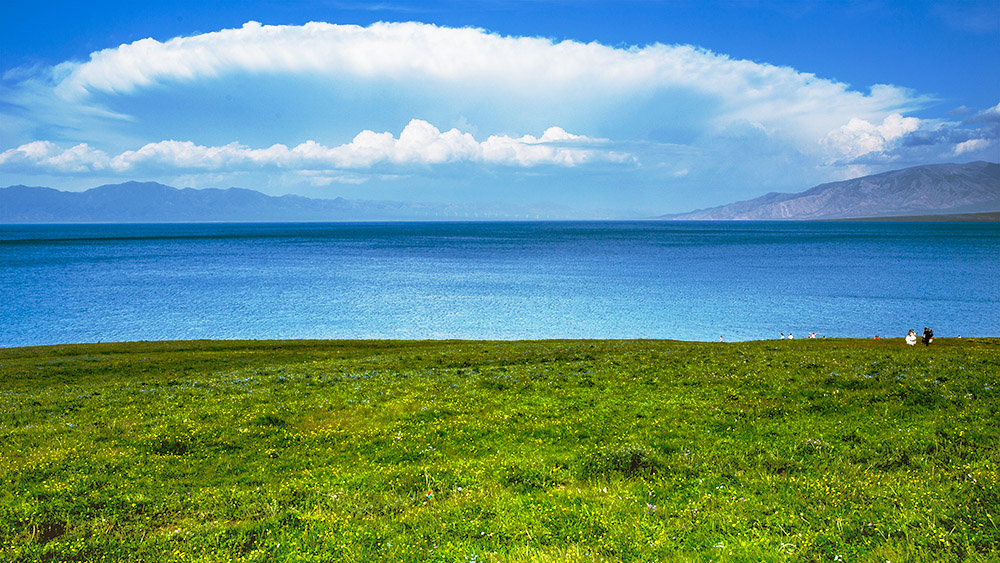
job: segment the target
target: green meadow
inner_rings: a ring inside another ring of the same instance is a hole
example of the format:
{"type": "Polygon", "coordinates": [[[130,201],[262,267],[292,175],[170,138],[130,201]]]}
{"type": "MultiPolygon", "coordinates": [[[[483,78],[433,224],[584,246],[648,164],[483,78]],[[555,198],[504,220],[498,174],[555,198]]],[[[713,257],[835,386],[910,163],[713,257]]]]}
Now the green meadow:
{"type": "Polygon", "coordinates": [[[929,347],[907,347],[901,339],[767,341],[739,343],[652,341],[409,342],[393,341],[156,342],[0,349],[0,561],[398,561],[487,562],[540,561],[998,561],[1000,555],[1000,339],[938,339],[929,347]]]}

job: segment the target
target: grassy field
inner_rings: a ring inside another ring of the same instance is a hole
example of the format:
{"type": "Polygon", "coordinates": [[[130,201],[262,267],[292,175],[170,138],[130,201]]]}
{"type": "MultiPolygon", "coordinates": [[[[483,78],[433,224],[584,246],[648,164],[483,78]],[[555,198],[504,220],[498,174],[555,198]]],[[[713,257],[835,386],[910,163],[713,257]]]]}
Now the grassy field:
{"type": "Polygon", "coordinates": [[[1000,557],[1000,339],[938,339],[928,348],[891,340],[824,340],[694,343],[659,341],[429,342],[166,342],[0,349],[0,560],[169,561],[841,561],[997,561],[1000,557]]]}

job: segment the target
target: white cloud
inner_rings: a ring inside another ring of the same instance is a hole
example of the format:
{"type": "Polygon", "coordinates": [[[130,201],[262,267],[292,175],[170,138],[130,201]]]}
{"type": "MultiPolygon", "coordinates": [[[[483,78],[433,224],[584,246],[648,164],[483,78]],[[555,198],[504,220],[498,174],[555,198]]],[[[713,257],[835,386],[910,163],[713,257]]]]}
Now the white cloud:
{"type": "Polygon", "coordinates": [[[918,118],[905,117],[895,112],[885,117],[880,125],[876,125],[866,120],[858,118],[853,118],[846,124],[828,133],[821,142],[833,158],[853,158],[875,152],[884,152],[894,146],[894,142],[900,139],[905,135],[915,131],[919,128],[921,123],[918,118]]]}
{"type": "Polygon", "coordinates": [[[1000,102],[998,104],[972,117],[970,121],[977,122],[1000,122],[1000,102]]]}
{"type": "Polygon", "coordinates": [[[820,144],[826,152],[827,163],[865,173],[873,173],[887,166],[899,167],[916,165],[960,156],[964,159],[981,158],[996,160],[996,154],[988,154],[1000,138],[1000,104],[975,114],[960,122],[937,119],[920,119],[903,116],[897,113],[886,116],[879,124],[856,118],[826,134],[820,144]]]}
{"type": "MultiPolygon", "coordinates": [[[[630,162],[630,155],[586,146],[601,141],[569,133],[558,127],[548,128],[540,138],[528,135],[517,138],[494,135],[480,143],[470,134],[453,129],[443,132],[426,121],[413,119],[396,138],[389,132],[361,131],[350,143],[329,148],[313,141],[307,141],[292,148],[279,144],[263,149],[255,149],[236,143],[219,146],[202,146],[189,141],[166,140],[147,144],[136,150],[125,151],[112,158],[83,144],[64,150],[49,141],[37,141],[0,153],[0,167],[29,165],[50,172],[82,172],[108,170],[122,174],[141,169],[226,171],[266,168],[305,170],[365,170],[381,164],[424,166],[468,162],[523,167],[546,165],[569,166],[595,161],[630,162]]],[[[332,176],[340,181],[357,181],[357,176],[332,176]]]]}
{"type": "Polygon", "coordinates": [[[109,159],[104,152],[92,148],[84,142],[68,149],[62,149],[52,142],[46,141],[35,141],[0,153],[0,168],[16,169],[33,168],[47,169],[59,173],[77,173],[103,169],[108,165],[109,159]]]}
{"type": "Polygon", "coordinates": [[[985,148],[991,145],[993,141],[989,139],[973,139],[956,144],[953,153],[956,157],[957,156],[967,152],[977,151],[985,148]]]}
{"type": "MultiPolygon", "coordinates": [[[[401,85],[401,91],[427,89],[438,99],[474,105],[477,96],[489,101],[506,100],[521,111],[569,112],[571,107],[590,119],[617,103],[621,109],[656,99],[668,114],[677,96],[702,98],[703,126],[719,130],[736,121],[760,122],[771,134],[813,143],[852,117],[871,121],[894,111],[905,111],[926,102],[903,88],[875,84],[867,94],[853,90],[847,85],[793,69],[732,58],[688,45],[654,45],[621,49],[594,43],[523,37],[507,37],[472,28],[450,28],[418,23],[378,23],[365,27],[314,22],[299,26],[273,26],[250,22],[242,27],[163,41],[146,39],[93,53],[86,63],[64,63],[52,71],[51,88],[63,102],[95,105],[92,94],[118,96],[136,94],[139,90],[217,79],[237,74],[314,77],[341,82],[401,85]]],[[[605,111],[607,121],[621,118],[615,111],[605,111]]],[[[113,109],[100,108],[110,116],[122,115],[113,109]]]]}

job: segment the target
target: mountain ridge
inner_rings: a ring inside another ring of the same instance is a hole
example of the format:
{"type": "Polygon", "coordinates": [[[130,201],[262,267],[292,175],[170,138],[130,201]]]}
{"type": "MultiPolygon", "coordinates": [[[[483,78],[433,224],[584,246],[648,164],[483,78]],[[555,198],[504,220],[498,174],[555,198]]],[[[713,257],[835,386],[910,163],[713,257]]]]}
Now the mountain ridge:
{"type": "Polygon", "coordinates": [[[799,193],[784,193],[772,192],[756,198],[684,213],[662,215],[657,219],[678,220],[807,220],[869,218],[995,212],[1000,210],[1000,164],[980,161],[963,164],[950,163],[916,166],[853,179],[821,184],[799,193]]]}
{"type": "MultiPolygon", "coordinates": [[[[574,218],[570,210],[550,207],[500,204],[452,204],[312,198],[295,195],[271,196],[247,188],[176,188],[155,182],[130,181],[117,184],[105,184],[78,193],[44,187],[19,185],[0,188],[0,223],[229,222],[372,221],[439,220],[561,220],[574,218]]],[[[664,220],[836,220],[995,213],[1000,211],[1000,164],[978,161],[964,164],[939,164],[918,166],[847,180],[821,184],[798,193],[771,192],[760,197],[715,207],[653,217],[664,220]]]]}
{"type": "Polygon", "coordinates": [[[19,185],[0,188],[0,223],[27,223],[202,222],[259,222],[430,220],[561,219],[568,217],[568,211],[548,208],[494,204],[446,204],[385,201],[310,198],[296,195],[271,196],[245,188],[177,188],[154,182],[129,181],[118,184],[106,184],[80,192],[68,192],[45,187],[19,185]]]}

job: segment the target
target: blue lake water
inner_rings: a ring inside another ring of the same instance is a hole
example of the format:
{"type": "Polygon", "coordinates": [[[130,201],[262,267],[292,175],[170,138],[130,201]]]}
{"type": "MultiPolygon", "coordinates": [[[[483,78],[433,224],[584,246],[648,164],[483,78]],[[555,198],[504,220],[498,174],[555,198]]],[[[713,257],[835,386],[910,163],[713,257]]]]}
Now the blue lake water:
{"type": "Polygon", "coordinates": [[[80,342],[178,339],[365,338],[418,339],[662,338],[715,341],[777,338],[780,331],[801,338],[812,332],[831,337],[901,336],[929,325],[940,336],[1000,336],[1000,224],[945,223],[685,222],[528,222],[522,223],[198,224],[113,225],[0,225],[0,347],[80,342]]]}

